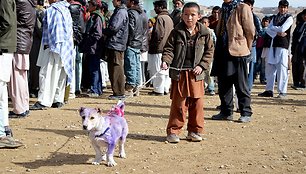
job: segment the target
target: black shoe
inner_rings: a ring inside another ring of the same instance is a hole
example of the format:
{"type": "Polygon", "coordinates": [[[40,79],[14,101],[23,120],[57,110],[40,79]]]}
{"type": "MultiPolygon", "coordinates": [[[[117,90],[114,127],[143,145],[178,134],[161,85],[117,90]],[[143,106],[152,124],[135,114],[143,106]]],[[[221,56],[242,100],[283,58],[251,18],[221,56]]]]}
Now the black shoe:
{"type": "Polygon", "coordinates": [[[28,109],[33,110],[43,110],[47,109],[47,106],[45,106],[41,104],[38,102],[36,102],[36,103],[28,109]]]}
{"type": "Polygon", "coordinates": [[[9,111],[9,113],[8,117],[11,118],[24,118],[30,115],[28,114],[30,113],[29,110],[26,110],[26,111],[20,114],[17,114],[12,111],[9,111]]]}
{"type": "Polygon", "coordinates": [[[215,115],[212,116],[212,120],[226,120],[230,121],[233,120],[233,115],[226,115],[220,112],[219,114],[215,115]]]}
{"type": "Polygon", "coordinates": [[[148,92],[148,95],[155,96],[163,96],[164,94],[165,93],[160,93],[153,91],[152,92],[148,92]]]}
{"type": "Polygon", "coordinates": [[[57,103],[53,103],[51,107],[54,108],[60,108],[64,106],[64,104],[60,102],[55,102],[57,103]]]}
{"type": "Polygon", "coordinates": [[[263,93],[259,93],[258,96],[263,97],[273,97],[273,92],[271,91],[264,91],[263,93]]]}

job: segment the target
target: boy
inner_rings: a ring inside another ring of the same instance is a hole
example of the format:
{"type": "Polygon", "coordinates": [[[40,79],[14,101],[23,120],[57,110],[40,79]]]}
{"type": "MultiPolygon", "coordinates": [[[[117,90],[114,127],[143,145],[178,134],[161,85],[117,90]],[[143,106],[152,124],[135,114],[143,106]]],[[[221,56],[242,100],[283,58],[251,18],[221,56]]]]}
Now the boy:
{"type": "Polygon", "coordinates": [[[171,143],[178,143],[180,140],[178,136],[185,123],[186,117],[186,113],[188,110],[189,116],[188,125],[187,126],[188,134],[187,139],[193,141],[201,141],[202,139],[200,133],[202,133],[204,125],[203,100],[204,90],[204,71],[208,69],[213,55],[214,45],[209,30],[197,21],[200,19],[200,8],[198,4],[193,2],[189,2],[183,7],[182,18],[182,22],[179,23],[171,33],[165,46],[163,51],[161,68],[164,70],[170,68],[169,74],[172,82],[170,97],[172,100],[170,115],[167,127],[167,141],[171,143]]]}

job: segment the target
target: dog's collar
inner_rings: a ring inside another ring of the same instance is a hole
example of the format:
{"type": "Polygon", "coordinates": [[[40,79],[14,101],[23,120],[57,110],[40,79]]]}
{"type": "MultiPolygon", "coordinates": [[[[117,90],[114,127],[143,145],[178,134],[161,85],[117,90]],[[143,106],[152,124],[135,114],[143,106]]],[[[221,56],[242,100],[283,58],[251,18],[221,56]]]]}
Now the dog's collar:
{"type": "Polygon", "coordinates": [[[109,126],[104,132],[100,134],[95,136],[96,137],[100,137],[106,134],[106,133],[110,128],[109,126]]]}

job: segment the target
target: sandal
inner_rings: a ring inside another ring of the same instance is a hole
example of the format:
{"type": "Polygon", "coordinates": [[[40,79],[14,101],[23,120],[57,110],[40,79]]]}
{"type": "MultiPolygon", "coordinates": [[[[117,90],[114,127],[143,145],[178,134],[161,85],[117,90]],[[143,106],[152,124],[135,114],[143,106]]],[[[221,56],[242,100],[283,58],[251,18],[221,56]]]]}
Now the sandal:
{"type": "Polygon", "coordinates": [[[12,137],[8,136],[3,136],[5,137],[0,137],[0,148],[17,148],[22,146],[24,145],[20,142],[13,139],[12,137]]]}

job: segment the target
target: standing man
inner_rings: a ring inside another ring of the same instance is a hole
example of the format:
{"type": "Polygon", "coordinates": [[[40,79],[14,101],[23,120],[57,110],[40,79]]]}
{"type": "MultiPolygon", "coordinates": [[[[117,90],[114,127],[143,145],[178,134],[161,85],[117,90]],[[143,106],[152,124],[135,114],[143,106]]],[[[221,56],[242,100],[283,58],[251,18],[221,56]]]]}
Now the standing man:
{"type": "Polygon", "coordinates": [[[216,32],[217,40],[214,61],[211,75],[216,75],[218,79],[219,91],[219,96],[221,103],[221,112],[211,118],[214,120],[233,120],[233,84],[235,87],[241,116],[238,121],[241,122],[249,122],[251,119],[252,112],[250,104],[251,102],[251,98],[248,85],[247,64],[247,59],[251,53],[252,44],[255,34],[255,30],[252,11],[250,6],[244,3],[238,4],[236,0],[223,0],[224,2],[220,11],[220,17],[216,32]]]}
{"type": "Polygon", "coordinates": [[[306,59],[305,61],[306,55],[306,47],[305,49],[306,43],[306,15],[306,9],[305,9],[297,15],[296,28],[295,28],[293,33],[291,50],[292,56],[292,68],[293,86],[291,86],[295,89],[302,89],[306,88],[304,73],[306,64],[306,59]],[[297,16],[301,16],[300,18],[297,16]]]}
{"type": "Polygon", "coordinates": [[[16,0],[17,22],[17,49],[14,55],[12,66],[12,71],[10,79],[9,88],[9,92],[13,107],[13,111],[9,111],[9,117],[25,117],[29,115],[29,94],[28,81],[28,77],[27,73],[30,65],[29,54],[31,50],[33,39],[33,33],[36,19],[36,15],[35,4],[34,0],[16,0]]]}
{"type": "Polygon", "coordinates": [[[126,0],[113,0],[112,3],[115,8],[108,25],[104,33],[107,37],[106,42],[106,57],[108,64],[108,68],[109,76],[113,93],[107,98],[113,100],[120,99],[125,99],[125,88],[124,65],[124,51],[126,50],[126,46],[128,38],[128,25],[129,21],[127,9],[126,4],[126,0]]]}
{"type": "Polygon", "coordinates": [[[215,31],[216,28],[218,23],[219,17],[219,13],[220,7],[218,6],[214,6],[212,10],[212,12],[211,16],[208,17],[210,23],[209,27],[215,31]]]}
{"type": "Polygon", "coordinates": [[[16,7],[15,0],[0,0],[0,68],[0,126],[0,148],[16,148],[22,146],[22,143],[15,141],[12,137],[12,133],[9,127],[8,110],[8,99],[7,82],[9,82],[12,69],[13,52],[16,52],[17,40],[17,26],[16,7]]]}
{"type": "Polygon", "coordinates": [[[273,17],[269,26],[268,27],[266,32],[272,39],[268,53],[267,57],[266,66],[266,73],[265,71],[267,82],[266,87],[263,93],[258,94],[258,96],[265,97],[273,97],[273,93],[276,76],[277,78],[277,86],[278,98],[283,98],[287,95],[288,75],[288,70],[289,50],[288,50],[290,43],[290,33],[291,27],[293,23],[293,19],[292,15],[288,13],[288,9],[289,3],[287,0],[280,0],[278,7],[279,13],[273,17]]]}
{"type": "Polygon", "coordinates": [[[174,27],[181,21],[182,9],[184,5],[184,0],[175,0],[171,1],[173,2],[174,9],[170,15],[170,17],[171,17],[173,21],[174,27]]]}
{"type": "Polygon", "coordinates": [[[66,1],[54,0],[49,0],[50,7],[46,9],[43,21],[43,30],[41,48],[38,59],[37,64],[40,68],[39,76],[40,88],[38,94],[38,101],[34,105],[30,107],[30,110],[41,110],[50,107],[58,108],[63,106],[65,92],[66,80],[68,75],[68,80],[67,84],[70,85],[72,81],[73,73],[73,63],[75,55],[73,48],[73,27],[71,15],[69,9],[70,4],[66,1]]]}
{"type": "Polygon", "coordinates": [[[158,0],[153,3],[155,12],[157,15],[155,24],[153,27],[153,29],[151,37],[149,44],[148,67],[151,76],[156,74],[156,77],[152,80],[153,84],[153,88],[154,88],[152,92],[149,92],[149,95],[160,96],[170,93],[169,92],[171,81],[169,77],[169,69],[165,70],[161,70],[160,66],[162,62],[161,61],[162,52],[169,35],[173,28],[173,22],[167,10],[167,1],[165,0],[158,0]]]}
{"type": "Polygon", "coordinates": [[[140,54],[141,54],[140,50],[142,47],[143,37],[144,37],[143,33],[144,27],[143,29],[142,11],[140,8],[139,4],[139,0],[127,0],[128,13],[129,19],[129,25],[128,23],[129,30],[127,46],[127,48],[125,52],[124,65],[125,74],[126,78],[125,90],[127,91],[128,95],[132,97],[133,95],[133,91],[136,91],[137,87],[141,84],[140,79],[140,54]]]}

